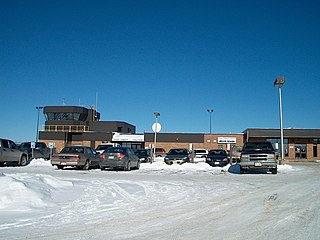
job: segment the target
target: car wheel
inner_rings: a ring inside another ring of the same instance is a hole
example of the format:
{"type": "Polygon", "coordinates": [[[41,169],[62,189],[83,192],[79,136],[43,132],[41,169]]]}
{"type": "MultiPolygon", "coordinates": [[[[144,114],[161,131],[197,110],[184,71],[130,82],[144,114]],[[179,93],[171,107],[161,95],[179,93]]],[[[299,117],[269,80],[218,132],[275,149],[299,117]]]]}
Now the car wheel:
{"type": "Polygon", "coordinates": [[[273,168],[272,170],[271,168],[271,173],[273,174],[277,174],[277,168],[273,168]]]}
{"type": "Polygon", "coordinates": [[[20,163],[19,161],[20,166],[25,166],[27,163],[27,158],[24,154],[22,157],[21,155],[20,163]]]}
{"type": "Polygon", "coordinates": [[[4,162],[0,162],[0,167],[4,167],[4,162]]]}
{"type": "Polygon", "coordinates": [[[140,167],[140,160],[139,162],[138,160],[136,169],[139,169],[140,167]]]}
{"type": "Polygon", "coordinates": [[[57,165],[57,168],[60,170],[62,170],[64,167],[60,165],[57,165]]]}
{"type": "Polygon", "coordinates": [[[130,160],[124,168],[125,171],[130,171],[131,169],[131,163],[130,160]]]}
{"type": "Polygon", "coordinates": [[[84,170],[89,170],[90,164],[89,160],[87,160],[85,164],[82,168],[84,170]]]}

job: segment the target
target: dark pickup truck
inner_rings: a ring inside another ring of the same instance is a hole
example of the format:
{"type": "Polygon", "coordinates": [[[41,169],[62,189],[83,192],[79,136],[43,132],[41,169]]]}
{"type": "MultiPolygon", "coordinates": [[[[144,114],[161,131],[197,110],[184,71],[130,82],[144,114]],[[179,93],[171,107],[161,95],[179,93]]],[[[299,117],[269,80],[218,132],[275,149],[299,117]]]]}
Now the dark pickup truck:
{"type": "Polygon", "coordinates": [[[50,158],[50,148],[47,147],[46,143],[42,142],[34,142],[35,146],[32,153],[31,142],[22,142],[19,148],[20,150],[28,153],[28,159],[37,158],[51,159],[50,158]]]}
{"type": "Polygon", "coordinates": [[[263,141],[259,141],[261,142],[246,142],[243,147],[241,153],[239,165],[240,165],[240,172],[243,173],[247,170],[252,169],[265,169],[271,171],[272,174],[277,174],[277,165],[276,154],[271,142],[263,141]]]}

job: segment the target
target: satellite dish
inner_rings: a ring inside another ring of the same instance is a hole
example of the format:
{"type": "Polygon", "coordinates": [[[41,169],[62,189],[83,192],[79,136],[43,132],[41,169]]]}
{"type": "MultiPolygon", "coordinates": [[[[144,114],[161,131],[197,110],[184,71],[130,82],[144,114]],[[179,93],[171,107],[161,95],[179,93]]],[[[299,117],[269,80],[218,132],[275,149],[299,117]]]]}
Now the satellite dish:
{"type": "Polygon", "coordinates": [[[161,128],[161,125],[158,123],[154,123],[152,126],[152,128],[153,132],[157,132],[156,133],[160,132],[161,128]]]}

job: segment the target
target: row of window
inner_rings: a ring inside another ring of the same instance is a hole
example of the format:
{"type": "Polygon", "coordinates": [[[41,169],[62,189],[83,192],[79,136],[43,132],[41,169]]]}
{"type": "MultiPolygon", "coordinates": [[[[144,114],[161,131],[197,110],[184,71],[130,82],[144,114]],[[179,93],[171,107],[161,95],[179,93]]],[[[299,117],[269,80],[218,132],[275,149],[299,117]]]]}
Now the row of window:
{"type": "Polygon", "coordinates": [[[45,116],[46,120],[66,120],[81,121],[85,121],[87,118],[87,114],[79,113],[46,113],[45,116]]]}

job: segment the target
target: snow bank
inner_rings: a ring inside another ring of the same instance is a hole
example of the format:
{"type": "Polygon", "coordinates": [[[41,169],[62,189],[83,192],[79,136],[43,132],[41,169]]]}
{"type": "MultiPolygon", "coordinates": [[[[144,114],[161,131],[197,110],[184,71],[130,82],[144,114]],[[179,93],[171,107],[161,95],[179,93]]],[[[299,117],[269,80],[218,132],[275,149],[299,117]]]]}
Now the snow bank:
{"type": "Polygon", "coordinates": [[[53,191],[59,189],[73,186],[72,182],[60,180],[54,177],[47,175],[38,174],[34,175],[25,173],[13,174],[7,174],[0,173],[0,184],[3,188],[0,188],[0,210],[5,211],[29,211],[33,209],[42,208],[46,207],[51,206],[52,194],[53,191]]]}
{"type": "Polygon", "coordinates": [[[151,163],[142,163],[140,167],[140,171],[145,172],[158,172],[162,174],[166,173],[167,174],[187,174],[204,173],[217,174],[221,174],[221,172],[227,171],[227,168],[213,167],[212,168],[209,164],[202,162],[196,163],[191,163],[177,164],[167,165],[164,161],[159,158],[157,158],[155,162],[151,163]]]}
{"type": "Polygon", "coordinates": [[[28,167],[41,166],[52,166],[51,163],[51,161],[50,160],[46,160],[42,158],[37,158],[39,159],[32,159],[30,163],[26,166],[28,167]]]}

